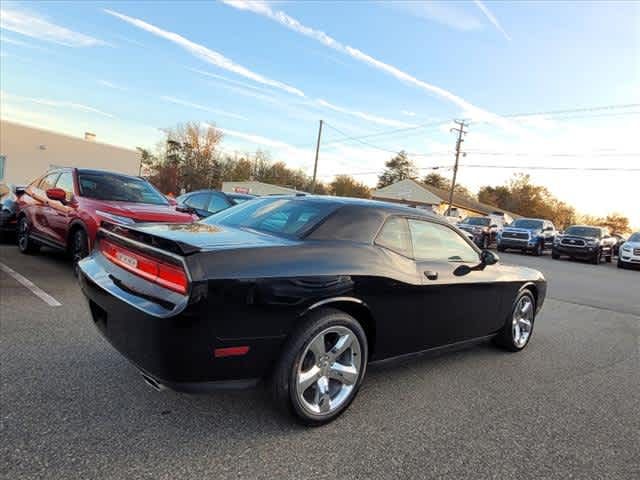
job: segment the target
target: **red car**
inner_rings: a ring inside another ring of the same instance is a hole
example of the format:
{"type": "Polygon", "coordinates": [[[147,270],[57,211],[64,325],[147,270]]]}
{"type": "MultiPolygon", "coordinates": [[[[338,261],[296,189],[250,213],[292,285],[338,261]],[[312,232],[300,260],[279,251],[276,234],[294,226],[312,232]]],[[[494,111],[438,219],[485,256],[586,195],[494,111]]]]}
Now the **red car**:
{"type": "Polygon", "coordinates": [[[72,255],[75,270],[78,261],[89,254],[92,249],[97,231],[102,221],[125,224],[145,222],[190,223],[197,219],[194,215],[177,210],[165,197],[148,182],[138,177],[98,170],[71,168],[63,168],[48,172],[30,184],[19,198],[17,222],[18,246],[22,253],[36,252],[43,245],[67,251],[72,255]]]}

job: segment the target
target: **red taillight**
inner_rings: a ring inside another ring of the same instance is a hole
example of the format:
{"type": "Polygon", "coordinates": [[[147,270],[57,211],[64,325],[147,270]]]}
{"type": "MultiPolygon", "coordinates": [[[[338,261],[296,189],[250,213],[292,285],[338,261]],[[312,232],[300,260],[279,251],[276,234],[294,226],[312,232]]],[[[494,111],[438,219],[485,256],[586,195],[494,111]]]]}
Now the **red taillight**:
{"type": "Polygon", "coordinates": [[[241,356],[247,354],[249,351],[249,346],[237,346],[233,347],[228,347],[218,348],[214,349],[214,358],[222,358],[232,356],[241,356]]]}
{"type": "Polygon", "coordinates": [[[188,279],[185,271],[183,267],[165,262],[161,260],[138,253],[102,238],[100,244],[100,251],[108,260],[124,269],[150,281],[173,291],[184,294],[188,291],[188,279]]]}

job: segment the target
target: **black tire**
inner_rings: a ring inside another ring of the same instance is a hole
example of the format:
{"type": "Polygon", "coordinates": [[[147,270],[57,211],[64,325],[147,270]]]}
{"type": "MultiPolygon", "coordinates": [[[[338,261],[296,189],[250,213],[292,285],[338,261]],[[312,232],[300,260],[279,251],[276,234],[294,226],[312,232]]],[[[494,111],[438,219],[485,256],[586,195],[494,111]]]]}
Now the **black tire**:
{"type": "Polygon", "coordinates": [[[613,258],[613,254],[611,253],[608,254],[610,255],[606,255],[605,258],[606,263],[612,263],[613,258]]]}
{"type": "Polygon", "coordinates": [[[594,255],[591,260],[591,263],[595,265],[599,265],[601,261],[601,252],[599,249],[594,255]]]}
{"type": "Polygon", "coordinates": [[[72,235],[70,249],[71,257],[72,255],[73,273],[77,278],[79,275],[79,269],[78,262],[89,255],[89,246],[87,234],[83,228],[77,228],[72,235]]]}
{"type": "Polygon", "coordinates": [[[555,260],[560,259],[560,254],[559,254],[554,251],[552,251],[551,258],[555,260]]]}
{"type": "Polygon", "coordinates": [[[624,262],[619,258],[618,257],[617,264],[617,268],[621,269],[625,269],[626,268],[624,262]]]}
{"type": "Polygon", "coordinates": [[[29,234],[31,229],[28,220],[25,215],[18,220],[17,231],[17,239],[18,247],[21,253],[25,254],[29,254],[36,253],[40,250],[40,245],[30,238],[29,234]]]}
{"type": "Polygon", "coordinates": [[[536,256],[542,256],[543,254],[543,245],[541,241],[539,241],[536,245],[535,249],[533,250],[533,254],[536,256]]]}
{"type": "Polygon", "coordinates": [[[481,247],[484,251],[484,249],[488,249],[489,245],[489,239],[487,235],[483,235],[481,242],[481,247]]]}
{"type": "Polygon", "coordinates": [[[349,315],[339,310],[329,308],[325,308],[313,312],[297,327],[287,340],[282,354],[275,367],[271,381],[271,393],[278,407],[292,415],[301,423],[308,426],[319,426],[334,420],[347,409],[356,396],[365,375],[368,357],[368,346],[365,332],[359,322],[349,315]],[[346,399],[334,411],[324,414],[314,415],[306,410],[298,396],[296,379],[299,368],[306,359],[302,357],[313,340],[324,331],[333,327],[343,327],[349,330],[355,337],[359,343],[360,359],[360,368],[353,388],[346,399]]]}
{"type": "Polygon", "coordinates": [[[512,308],[502,328],[493,340],[495,344],[504,349],[511,352],[517,352],[523,350],[529,343],[534,330],[536,305],[535,299],[531,291],[527,289],[520,292],[513,303],[512,308]],[[521,301],[525,296],[530,302],[532,311],[531,324],[528,337],[523,345],[518,345],[514,338],[514,332],[513,327],[514,317],[516,310],[519,306],[521,301]]]}
{"type": "Polygon", "coordinates": [[[500,252],[505,252],[506,250],[507,249],[503,246],[498,245],[497,247],[497,251],[500,252]]]}

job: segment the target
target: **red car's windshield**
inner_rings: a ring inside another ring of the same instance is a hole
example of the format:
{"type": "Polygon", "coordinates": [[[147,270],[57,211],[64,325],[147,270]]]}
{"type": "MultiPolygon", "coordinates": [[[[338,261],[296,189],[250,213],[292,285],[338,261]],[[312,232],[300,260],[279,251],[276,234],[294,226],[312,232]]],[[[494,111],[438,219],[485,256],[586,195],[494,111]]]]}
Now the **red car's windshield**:
{"type": "Polygon", "coordinates": [[[146,181],[139,178],[109,173],[80,172],[78,175],[80,191],[80,195],[84,197],[100,200],[111,201],[119,201],[160,205],[170,205],[165,197],[146,181]]]}

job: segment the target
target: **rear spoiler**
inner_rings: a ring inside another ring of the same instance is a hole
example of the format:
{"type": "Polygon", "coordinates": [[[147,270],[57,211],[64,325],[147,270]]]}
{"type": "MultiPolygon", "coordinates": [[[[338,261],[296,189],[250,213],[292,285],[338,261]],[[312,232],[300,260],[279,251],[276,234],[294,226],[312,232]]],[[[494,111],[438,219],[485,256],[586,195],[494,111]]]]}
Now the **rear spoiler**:
{"type": "Polygon", "coordinates": [[[151,250],[158,250],[176,255],[185,256],[200,252],[201,249],[192,245],[137,230],[134,225],[123,225],[102,220],[98,233],[98,237],[110,237],[127,241],[130,243],[135,243],[142,247],[146,247],[151,250]]]}

